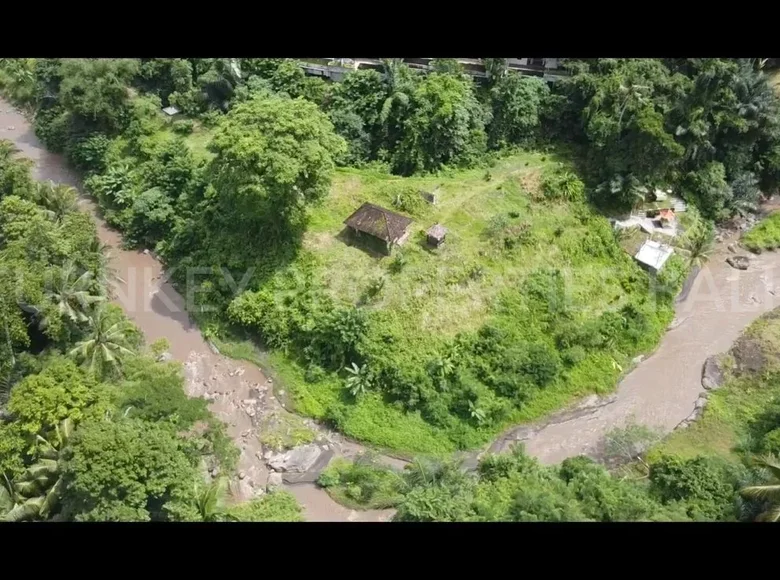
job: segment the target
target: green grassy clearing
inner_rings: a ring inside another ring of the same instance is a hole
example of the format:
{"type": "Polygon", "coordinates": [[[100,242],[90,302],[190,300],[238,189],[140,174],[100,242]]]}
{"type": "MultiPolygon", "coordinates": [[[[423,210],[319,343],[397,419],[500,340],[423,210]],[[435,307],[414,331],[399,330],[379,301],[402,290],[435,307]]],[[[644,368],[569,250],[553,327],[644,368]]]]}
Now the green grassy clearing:
{"type": "Polygon", "coordinates": [[[742,244],[751,251],[758,252],[765,250],[773,250],[780,247],[780,211],[770,215],[744,234],[742,238],[742,244]]]}
{"type": "MultiPolygon", "coordinates": [[[[574,317],[582,321],[626,305],[647,287],[646,277],[627,254],[597,255],[587,245],[594,223],[605,230],[609,245],[615,243],[605,218],[594,215],[584,204],[542,201],[537,188],[541,173],[559,161],[538,153],[523,153],[504,159],[491,169],[489,181],[484,170],[460,171],[432,177],[401,178],[370,170],[338,169],[329,197],[312,209],[299,260],[287,268],[291,274],[304,263],[313,270],[312,280],[338,303],[354,304],[381,317],[383,329],[390,328],[401,339],[392,348],[421,362],[445,342],[465,332],[474,332],[496,317],[506,293],[515,292],[531,274],[551,267],[560,269],[574,317]],[[387,257],[345,234],[344,220],[366,200],[414,218],[407,242],[387,257]],[[399,209],[393,202],[400,193],[437,190],[438,204],[416,203],[399,209]],[[423,232],[438,221],[448,229],[447,241],[438,250],[427,247],[423,232]],[[526,232],[522,243],[508,250],[491,231],[516,227],[526,232]],[[366,297],[377,280],[384,280],[381,290],[371,298],[366,297]],[[627,287],[627,277],[632,277],[639,286],[627,287]]],[[[344,376],[326,372],[313,379],[294,355],[271,351],[267,360],[295,411],[319,419],[329,419],[329,411],[340,406],[339,428],[347,435],[382,448],[408,453],[445,454],[465,445],[454,441],[452,429],[432,425],[417,412],[409,412],[387,402],[379,393],[370,393],[355,400],[345,395],[344,376]]],[[[482,445],[507,425],[537,419],[587,394],[610,392],[636,352],[590,351],[551,386],[539,390],[497,426],[465,426],[467,446],[482,445]]],[[[649,332],[642,348],[652,349],[671,318],[669,305],[659,304],[657,325],[649,332]]]]}

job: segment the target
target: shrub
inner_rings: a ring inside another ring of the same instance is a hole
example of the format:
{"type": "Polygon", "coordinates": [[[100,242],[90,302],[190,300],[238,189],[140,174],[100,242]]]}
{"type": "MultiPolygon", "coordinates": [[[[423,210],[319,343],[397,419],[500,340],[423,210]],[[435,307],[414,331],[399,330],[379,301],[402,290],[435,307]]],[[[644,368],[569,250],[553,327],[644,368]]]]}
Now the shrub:
{"type": "Polygon", "coordinates": [[[192,133],[194,129],[194,122],[189,119],[180,119],[173,122],[171,127],[174,133],[181,135],[188,135],[192,133]]]}
{"type": "Polygon", "coordinates": [[[106,168],[106,156],[111,143],[110,139],[106,136],[98,133],[87,138],[81,139],[68,147],[68,158],[70,162],[78,168],[87,173],[102,173],[106,168]]]}
{"type": "Polygon", "coordinates": [[[542,176],[541,185],[542,192],[547,199],[556,200],[560,199],[572,202],[580,201],[584,200],[585,185],[573,172],[559,168],[551,171],[545,171],[542,176]]]}
{"type": "Polygon", "coordinates": [[[393,206],[399,210],[414,215],[418,215],[424,212],[427,207],[427,203],[423,198],[418,188],[411,185],[402,184],[404,185],[394,185],[388,188],[385,193],[391,197],[393,206]]]}
{"type": "Polygon", "coordinates": [[[751,251],[758,252],[765,250],[772,250],[780,247],[780,213],[775,213],[763,219],[758,225],[757,225],[747,232],[742,239],[742,244],[751,251]]]}
{"type": "Polygon", "coordinates": [[[237,521],[256,522],[298,522],[303,521],[302,510],[295,498],[290,493],[283,491],[276,491],[244,503],[230,508],[228,512],[229,519],[237,521]]]}
{"type": "Polygon", "coordinates": [[[736,493],[734,487],[735,477],[733,468],[724,461],[719,459],[701,456],[686,460],[671,456],[664,456],[658,461],[652,464],[650,471],[651,490],[664,502],[680,501],[685,503],[689,516],[698,520],[715,520],[734,519],[736,493]]]}
{"type": "Polygon", "coordinates": [[[402,497],[401,492],[403,482],[401,476],[390,468],[380,464],[370,455],[361,455],[353,462],[342,459],[335,460],[320,475],[318,481],[319,485],[326,488],[334,499],[345,506],[357,509],[381,509],[395,507],[402,497]]]}

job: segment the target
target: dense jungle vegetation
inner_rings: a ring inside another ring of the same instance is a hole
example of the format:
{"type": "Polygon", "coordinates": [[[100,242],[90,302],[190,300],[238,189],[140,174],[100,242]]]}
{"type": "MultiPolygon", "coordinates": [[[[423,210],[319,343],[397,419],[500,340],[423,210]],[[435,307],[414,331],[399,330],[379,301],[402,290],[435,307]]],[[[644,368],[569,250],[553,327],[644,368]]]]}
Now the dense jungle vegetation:
{"type": "MultiPolygon", "coordinates": [[[[395,60],[386,61],[383,72],[356,70],[338,84],[306,76],[293,60],[279,59],[17,59],[0,62],[0,89],[34,113],[36,135],[85,174],[85,187],[132,246],[153,248],[185,285],[187,267],[210,267],[213,274],[196,279],[198,303],[217,311],[196,313],[209,337],[227,344],[242,335],[259,344],[292,396],[297,411],[325,420],[355,438],[402,451],[441,454],[482,444],[509,423],[541,416],[588,392],[609,392],[636,354],[653,349],[671,319],[673,298],[712,232],[709,223],[749,211],[780,184],[780,116],[777,99],[758,59],[602,59],[566,62],[572,74],[549,87],[541,79],[508,73],[501,59],[492,59],[484,84],[463,75],[456,61],[439,60],[431,74],[421,75],[395,60]],[[602,214],[631,208],[649,190],[669,188],[692,204],[678,253],[658,278],[650,277],[634,263],[602,214]],[[342,237],[342,221],[365,200],[414,217],[410,241],[385,258],[342,237]],[[434,252],[424,246],[422,232],[438,220],[450,230],[446,244],[434,252]],[[439,187],[440,204],[428,206],[417,193],[439,187]],[[160,110],[170,104],[183,112],[170,120],[160,110]],[[236,297],[235,282],[244,279],[247,289],[236,297]]],[[[181,391],[180,375],[149,357],[121,313],[105,305],[105,276],[89,220],[74,213],[56,186],[32,185],[28,169],[11,160],[7,151],[0,180],[3,259],[27,272],[21,297],[13,276],[2,297],[9,417],[0,445],[11,445],[6,488],[15,506],[28,501],[14,491],[51,452],[35,436],[63,448],[62,513],[86,519],[121,513],[149,519],[195,518],[192,480],[199,452],[230,462],[227,443],[201,403],[172,395],[165,405],[197,406],[200,411],[127,412],[125,381],[150,390],[154,380],[181,391]],[[134,500],[111,497],[112,481],[91,481],[101,470],[75,473],[113,438],[118,446],[136,445],[133,428],[172,450],[140,461],[161,461],[159,481],[133,486],[134,500]],[[23,388],[40,380],[68,389],[87,380],[78,396],[31,421],[19,406],[46,407],[23,388]],[[47,290],[42,274],[50,269],[62,277],[60,295],[47,290]],[[55,443],[65,419],[76,425],[72,443],[55,443]],[[201,420],[210,423],[205,435],[181,436],[201,420]],[[155,421],[161,416],[176,416],[177,425],[155,421]],[[120,375],[114,363],[126,356],[120,375]]],[[[556,470],[540,467],[521,454],[484,463],[477,480],[433,467],[419,478],[436,484],[406,493],[400,519],[544,517],[526,506],[539,502],[564,518],[607,519],[606,508],[581,505],[574,480],[608,477],[600,468],[575,459],[556,470]],[[409,501],[443,502],[481,497],[425,515],[409,501]],[[531,495],[515,503],[520,486],[531,495]]],[[[613,479],[616,495],[642,498],[635,514],[699,517],[651,474],[655,491],[648,495],[613,479]]],[[[723,475],[731,497],[743,479],[723,475]]]]}
{"type": "Polygon", "coordinates": [[[225,473],[234,469],[238,452],[225,434],[223,424],[211,415],[204,400],[186,397],[180,365],[155,360],[166,346],[161,342],[144,347],[141,333],[129,322],[120,308],[108,303],[108,283],[112,274],[91,217],[77,209],[77,191],[67,186],[32,181],[29,160],[13,158],[10,143],[0,140],[0,366],[0,519],[18,521],[50,518],[81,521],[196,521],[220,518],[247,519],[300,519],[300,509],[292,497],[283,493],[269,495],[252,503],[226,508],[224,484],[204,485],[203,467],[217,467],[225,473]]]}

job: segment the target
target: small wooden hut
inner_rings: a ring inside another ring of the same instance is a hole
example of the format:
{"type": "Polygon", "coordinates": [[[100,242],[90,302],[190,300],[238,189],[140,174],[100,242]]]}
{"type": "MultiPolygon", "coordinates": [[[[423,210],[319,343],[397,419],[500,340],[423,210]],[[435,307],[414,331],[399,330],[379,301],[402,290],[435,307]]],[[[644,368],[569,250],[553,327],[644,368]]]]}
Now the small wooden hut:
{"type": "Polygon", "coordinates": [[[444,242],[447,232],[446,228],[440,224],[436,223],[430,228],[426,232],[428,244],[434,247],[438,247],[444,242]]]}
{"type": "Polygon", "coordinates": [[[408,228],[413,220],[406,216],[391,211],[376,205],[366,202],[345,220],[344,224],[353,230],[356,234],[364,233],[385,242],[388,252],[392,250],[392,245],[402,245],[409,236],[408,228]]]}

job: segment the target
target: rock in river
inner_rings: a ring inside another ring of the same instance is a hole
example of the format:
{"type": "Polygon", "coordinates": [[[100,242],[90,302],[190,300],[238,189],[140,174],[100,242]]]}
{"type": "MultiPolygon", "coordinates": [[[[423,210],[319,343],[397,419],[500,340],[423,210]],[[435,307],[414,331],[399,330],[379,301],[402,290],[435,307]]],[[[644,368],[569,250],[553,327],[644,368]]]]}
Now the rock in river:
{"type": "Polygon", "coordinates": [[[319,446],[312,444],[297,447],[284,453],[273,455],[268,461],[268,465],[276,471],[302,473],[307,471],[314,465],[321,454],[322,450],[319,446]]]}
{"type": "Polygon", "coordinates": [[[726,260],[728,264],[737,269],[742,270],[747,270],[749,265],[749,259],[747,256],[738,255],[734,256],[731,256],[726,260]]]}
{"type": "Polygon", "coordinates": [[[713,390],[718,388],[724,383],[724,375],[716,356],[709,356],[706,360],[703,366],[702,373],[702,378],[701,382],[703,387],[708,390],[713,390]]]}
{"type": "Polygon", "coordinates": [[[273,489],[281,487],[283,482],[282,478],[282,474],[277,472],[271,472],[268,477],[267,484],[267,490],[269,491],[273,489]]]}

